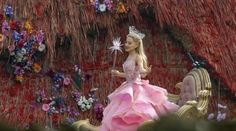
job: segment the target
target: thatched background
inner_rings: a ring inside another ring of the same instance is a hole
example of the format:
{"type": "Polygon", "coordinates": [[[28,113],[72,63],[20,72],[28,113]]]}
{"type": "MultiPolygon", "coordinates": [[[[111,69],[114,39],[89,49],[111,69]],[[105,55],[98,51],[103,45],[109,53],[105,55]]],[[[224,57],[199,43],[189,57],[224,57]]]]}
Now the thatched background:
{"type": "MultiPolygon", "coordinates": [[[[84,84],[84,88],[100,87],[100,98],[103,99],[108,93],[109,83],[104,83],[104,79],[110,79],[109,72],[110,65],[112,62],[112,57],[108,49],[114,36],[121,36],[123,42],[129,25],[134,25],[139,29],[147,34],[147,36],[144,41],[149,61],[153,66],[153,72],[148,78],[151,83],[167,88],[171,92],[177,92],[173,88],[176,83],[181,80],[191,67],[191,60],[187,57],[186,52],[190,52],[199,58],[206,60],[212,76],[215,76],[216,82],[221,81],[221,85],[229,89],[232,93],[236,92],[236,74],[233,69],[236,67],[235,61],[236,57],[235,30],[236,25],[235,16],[236,11],[234,8],[236,4],[235,0],[201,0],[203,1],[192,0],[129,0],[128,3],[130,10],[128,14],[119,15],[115,13],[108,12],[100,14],[96,14],[89,1],[71,0],[0,0],[0,10],[6,3],[14,6],[15,18],[21,20],[30,20],[36,29],[43,29],[46,34],[46,42],[48,46],[48,50],[45,61],[43,61],[45,71],[50,67],[69,73],[74,64],[79,64],[83,71],[92,74],[92,80],[84,84]],[[56,36],[64,39],[66,35],[72,37],[71,41],[62,43],[58,41],[56,36]],[[56,49],[58,45],[60,49],[60,44],[70,44],[70,48],[65,50],[56,49]],[[175,39],[169,37],[170,34],[174,35],[175,39]]],[[[6,93],[1,93],[1,98],[5,98],[1,103],[1,110],[6,108],[2,106],[7,106],[12,105],[12,112],[5,112],[1,115],[15,123],[22,121],[21,125],[28,122],[32,119],[36,119],[39,123],[43,124],[46,117],[40,109],[34,110],[35,111],[27,115],[30,105],[28,99],[23,97],[29,94],[34,95],[35,87],[48,88],[50,83],[47,80],[35,78],[26,80],[23,85],[14,87],[21,90],[20,94],[12,96],[6,93]]],[[[6,84],[10,77],[4,74],[4,69],[0,68],[3,75],[2,82],[1,90],[8,89],[10,85],[6,84]]],[[[125,54],[119,54],[117,64],[120,68],[125,56],[125,54]]],[[[113,89],[121,83],[122,79],[116,79],[113,89]]],[[[89,114],[81,115],[81,119],[86,117],[89,114]]],[[[215,100],[211,109],[215,109],[215,100]]],[[[64,116],[61,117],[55,121],[61,121],[64,116]]],[[[230,98],[225,97],[226,101],[230,98]]]]}

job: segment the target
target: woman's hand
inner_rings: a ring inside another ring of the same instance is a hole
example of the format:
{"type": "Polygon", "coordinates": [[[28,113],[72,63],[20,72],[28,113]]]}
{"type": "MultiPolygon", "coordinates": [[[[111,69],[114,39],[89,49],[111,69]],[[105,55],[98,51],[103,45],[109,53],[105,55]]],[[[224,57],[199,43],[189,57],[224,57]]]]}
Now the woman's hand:
{"type": "Polygon", "coordinates": [[[112,69],[111,72],[112,75],[115,76],[119,76],[120,72],[118,70],[112,69]]]}
{"type": "Polygon", "coordinates": [[[151,66],[146,69],[147,70],[147,74],[151,73],[152,67],[152,65],[149,65],[151,66]]]}

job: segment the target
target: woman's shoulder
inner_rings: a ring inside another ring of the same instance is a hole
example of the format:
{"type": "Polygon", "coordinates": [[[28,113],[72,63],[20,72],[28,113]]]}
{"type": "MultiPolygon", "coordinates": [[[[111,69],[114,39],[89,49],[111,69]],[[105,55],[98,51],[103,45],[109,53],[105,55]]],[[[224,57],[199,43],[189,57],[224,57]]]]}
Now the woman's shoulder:
{"type": "Polygon", "coordinates": [[[136,54],[135,59],[135,60],[140,62],[141,60],[142,62],[142,56],[138,54],[136,54]]]}

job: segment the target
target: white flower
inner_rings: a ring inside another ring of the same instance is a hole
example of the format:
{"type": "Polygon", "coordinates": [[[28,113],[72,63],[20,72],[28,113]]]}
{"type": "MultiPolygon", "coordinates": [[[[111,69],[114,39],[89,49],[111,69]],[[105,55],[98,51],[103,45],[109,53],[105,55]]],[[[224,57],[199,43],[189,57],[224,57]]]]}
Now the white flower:
{"type": "Polygon", "coordinates": [[[85,108],[85,106],[87,105],[83,104],[82,103],[81,108],[85,108]]]}
{"type": "Polygon", "coordinates": [[[210,113],[208,116],[208,120],[213,120],[214,118],[214,113],[210,113]]]}
{"type": "Polygon", "coordinates": [[[83,102],[80,100],[80,102],[79,100],[77,104],[80,106],[81,106],[83,102]]]}
{"type": "Polygon", "coordinates": [[[17,62],[21,62],[22,61],[22,57],[17,57],[16,60],[17,62]]]}
{"type": "Polygon", "coordinates": [[[216,105],[220,108],[225,109],[228,107],[226,106],[224,106],[221,104],[216,105]]]}
{"type": "Polygon", "coordinates": [[[17,52],[17,57],[23,58],[23,56],[24,54],[20,51],[17,52]]]}
{"type": "Polygon", "coordinates": [[[225,118],[226,120],[226,113],[222,113],[221,117],[223,121],[225,118]]]}
{"type": "Polygon", "coordinates": [[[106,5],[104,4],[100,4],[99,7],[100,12],[105,12],[106,10],[106,5]]]}
{"type": "Polygon", "coordinates": [[[23,48],[22,47],[21,52],[24,56],[26,54],[26,50],[27,49],[23,48]]]}
{"type": "Polygon", "coordinates": [[[88,100],[91,104],[92,103],[94,102],[93,98],[89,98],[88,100]]]}
{"type": "Polygon", "coordinates": [[[85,108],[90,109],[92,105],[90,104],[85,106],[87,107],[85,108]]]}
{"type": "Polygon", "coordinates": [[[113,53],[115,50],[118,50],[122,52],[121,47],[120,37],[118,38],[116,38],[112,41],[113,45],[113,46],[108,49],[111,49],[113,53]]]}
{"type": "Polygon", "coordinates": [[[40,44],[38,48],[39,51],[41,52],[45,50],[45,45],[44,44],[40,44]]]}

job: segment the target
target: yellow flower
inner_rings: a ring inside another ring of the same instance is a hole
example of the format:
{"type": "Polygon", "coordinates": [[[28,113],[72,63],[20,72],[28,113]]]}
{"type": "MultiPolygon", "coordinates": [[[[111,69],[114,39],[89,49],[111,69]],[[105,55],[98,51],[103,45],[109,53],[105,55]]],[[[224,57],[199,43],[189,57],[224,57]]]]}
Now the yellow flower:
{"type": "Polygon", "coordinates": [[[121,2],[119,2],[118,7],[117,11],[118,9],[118,13],[125,13],[126,11],[125,5],[121,2]]]}
{"type": "Polygon", "coordinates": [[[3,34],[0,34],[0,42],[3,42],[4,38],[5,38],[3,34]]]}
{"type": "Polygon", "coordinates": [[[24,25],[24,26],[27,31],[27,32],[32,33],[33,29],[29,21],[26,21],[24,25]]]}
{"type": "Polygon", "coordinates": [[[16,81],[22,82],[24,80],[23,76],[19,75],[16,76],[16,81]]]}
{"type": "Polygon", "coordinates": [[[33,71],[37,73],[41,71],[41,66],[40,65],[35,63],[33,66],[33,71]]]}

